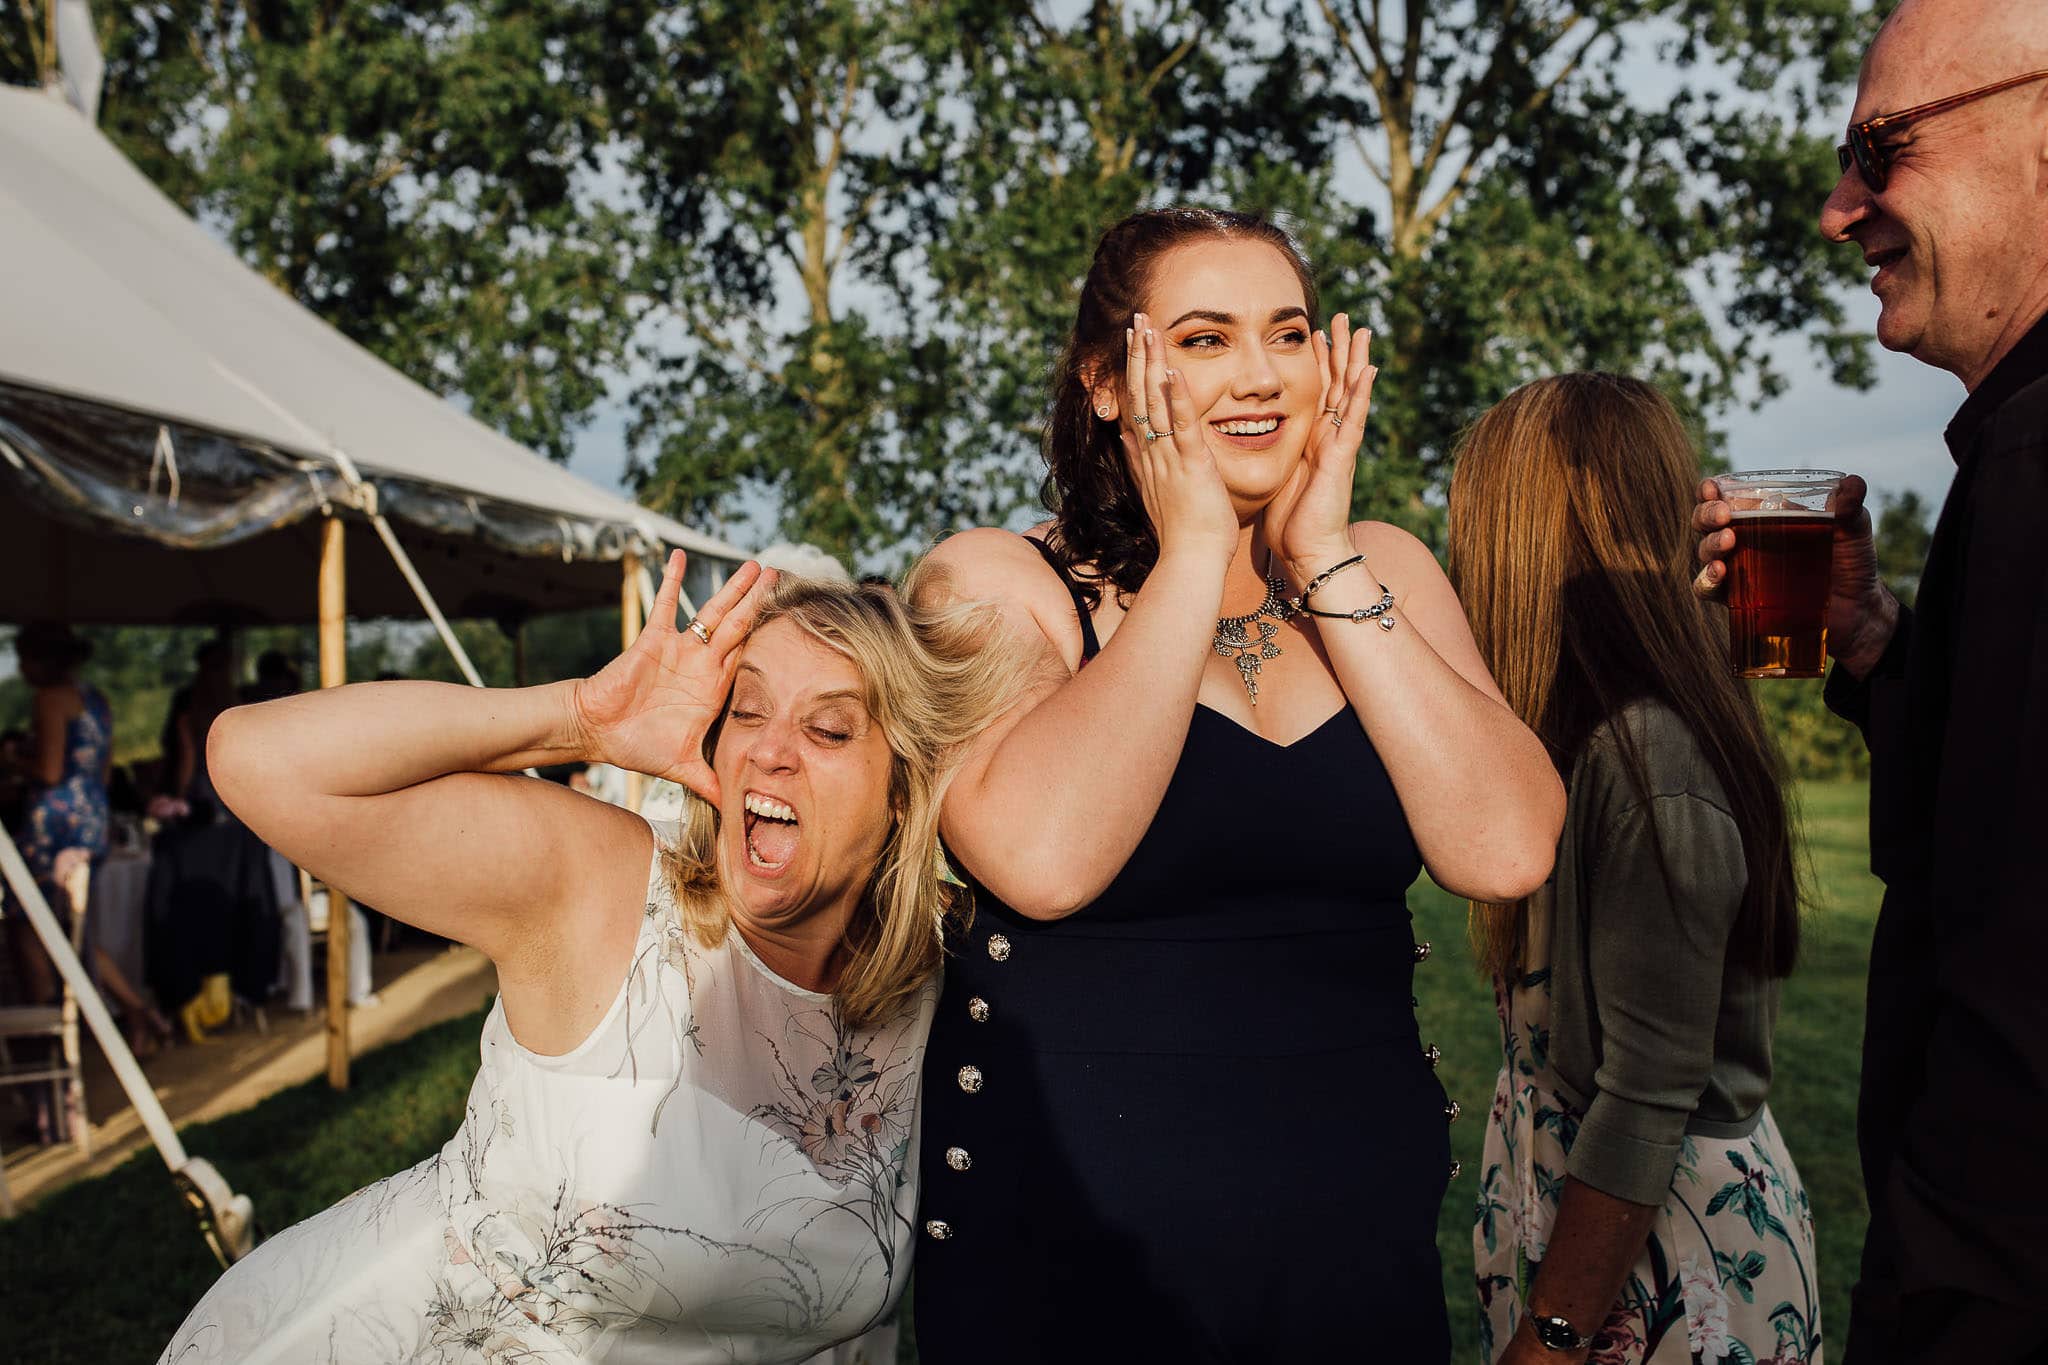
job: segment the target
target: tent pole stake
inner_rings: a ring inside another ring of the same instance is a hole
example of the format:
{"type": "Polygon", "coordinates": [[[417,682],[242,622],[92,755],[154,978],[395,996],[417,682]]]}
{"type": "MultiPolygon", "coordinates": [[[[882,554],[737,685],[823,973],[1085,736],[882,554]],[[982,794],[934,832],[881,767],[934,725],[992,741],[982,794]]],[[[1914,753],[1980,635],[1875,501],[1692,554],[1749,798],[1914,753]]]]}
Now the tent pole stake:
{"type": "MultiPolygon", "coordinates": [[[[329,515],[322,523],[320,565],[318,579],[318,624],[320,683],[323,689],[346,684],[346,585],[345,524],[338,515],[329,515]]],[[[349,1007],[349,943],[351,914],[348,900],[330,884],[328,891],[326,1036],[329,1086],[338,1091],[348,1089],[350,1080],[349,1007]]]]}

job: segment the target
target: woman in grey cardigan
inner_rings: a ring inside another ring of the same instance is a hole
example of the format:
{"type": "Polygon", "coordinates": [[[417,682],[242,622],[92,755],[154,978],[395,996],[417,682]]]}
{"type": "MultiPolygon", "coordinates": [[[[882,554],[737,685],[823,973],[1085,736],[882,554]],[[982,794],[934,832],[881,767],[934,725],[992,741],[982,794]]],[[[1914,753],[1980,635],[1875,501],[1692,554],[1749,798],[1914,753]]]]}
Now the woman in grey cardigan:
{"type": "Polygon", "coordinates": [[[1450,491],[1451,575],[1486,661],[1509,703],[1546,743],[1569,788],[1567,817],[1552,881],[1522,903],[1473,906],[1474,949],[1495,983],[1505,1054],[1488,1130],[1474,1240],[1487,1358],[1504,1362],[1821,1361],[1813,1227],[1807,1197],[1766,1105],[1778,988],[1797,954],[1798,893],[1777,764],[1753,700],[1728,666],[1724,623],[1689,590],[1696,457],[1676,412],[1652,387],[1613,375],[1571,374],[1526,385],[1481,418],[1463,443],[1450,491]]]}

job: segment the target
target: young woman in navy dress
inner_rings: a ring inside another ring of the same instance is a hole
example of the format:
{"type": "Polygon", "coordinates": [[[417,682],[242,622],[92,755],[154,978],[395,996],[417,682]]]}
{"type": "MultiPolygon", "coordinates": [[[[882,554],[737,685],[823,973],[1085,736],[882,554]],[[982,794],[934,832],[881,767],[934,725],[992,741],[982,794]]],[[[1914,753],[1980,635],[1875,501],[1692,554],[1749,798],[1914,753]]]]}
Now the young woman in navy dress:
{"type": "Polygon", "coordinates": [[[1422,868],[1455,894],[1486,900],[1524,896],[1547,876],[1563,814],[1563,790],[1540,744],[1501,701],[1435,558],[1405,531],[1348,517],[1374,370],[1343,314],[1318,332],[1314,279],[1291,239],[1263,219],[1201,209],[1164,209],[1127,218],[1100,241],[1057,380],[1047,440],[1049,520],[1023,536],[982,528],[947,539],[927,561],[924,589],[1000,603],[1010,635],[1042,656],[1037,687],[977,744],[945,803],[942,829],[951,857],[978,892],[974,924],[955,938],[926,1063],[926,1144],[916,1291],[918,1341],[926,1365],[965,1361],[1393,1359],[1440,1363],[1450,1352],[1434,1225],[1450,1169],[1447,1101],[1414,1020],[1411,975],[1428,946],[1415,943],[1402,895],[1422,868]]]}

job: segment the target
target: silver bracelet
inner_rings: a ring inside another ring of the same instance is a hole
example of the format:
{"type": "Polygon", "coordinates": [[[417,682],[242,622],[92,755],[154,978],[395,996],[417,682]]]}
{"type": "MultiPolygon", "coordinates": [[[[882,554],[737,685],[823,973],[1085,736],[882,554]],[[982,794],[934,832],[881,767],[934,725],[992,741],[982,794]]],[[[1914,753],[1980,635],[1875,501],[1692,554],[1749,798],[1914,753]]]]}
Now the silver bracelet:
{"type": "Polygon", "coordinates": [[[1357,624],[1376,619],[1382,629],[1392,631],[1398,620],[1390,614],[1395,604],[1395,595],[1381,582],[1381,600],[1370,606],[1344,612],[1331,612],[1319,610],[1309,605],[1309,599],[1339,572],[1347,568],[1365,563],[1365,555],[1359,554],[1340,562],[1312,578],[1300,594],[1288,603],[1297,612],[1315,618],[1352,621],[1357,624]]]}

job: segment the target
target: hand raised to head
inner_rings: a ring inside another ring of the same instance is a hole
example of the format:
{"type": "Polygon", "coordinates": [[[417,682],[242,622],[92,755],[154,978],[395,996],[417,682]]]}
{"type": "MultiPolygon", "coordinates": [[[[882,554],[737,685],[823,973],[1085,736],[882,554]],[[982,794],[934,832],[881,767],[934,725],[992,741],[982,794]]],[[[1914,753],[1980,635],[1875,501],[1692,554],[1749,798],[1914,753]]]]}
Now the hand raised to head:
{"type": "Polygon", "coordinates": [[[717,780],[702,753],[703,740],[724,707],[739,661],[741,647],[759,614],[776,574],[748,560],[704,606],[689,627],[678,626],[676,617],[686,556],[679,550],[671,554],[648,621],[634,643],[597,673],[576,685],[575,708],[584,751],[597,761],[675,781],[716,805],[720,798],[717,780]]]}
{"type": "Polygon", "coordinates": [[[1165,344],[1141,312],[1127,333],[1125,389],[1119,435],[1133,478],[1163,554],[1180,547],[1213,549],[1226,559],[1236,550],[1239,528],[1235,512],[1199,415],[1194,410],[1184,376],[1164,367],[1165,344]]]}
{"type": "Polygon", "coordinates": [[[1353,334],[1346,313],[1333,316],[1329,331],[1316,333],[1311,343],[1321,372],[1321,395],[1304,448],[1303,463],[1264,514],[1267,543],[1304,575],[1318,572],[1349,555],[1349,525],[1357,459],[1377,371],[1369,356],[1372,333],[1368,330],[1353,334]]]}

